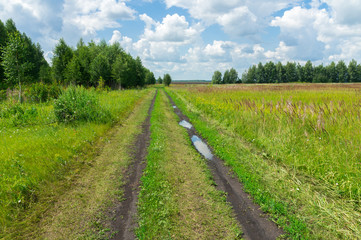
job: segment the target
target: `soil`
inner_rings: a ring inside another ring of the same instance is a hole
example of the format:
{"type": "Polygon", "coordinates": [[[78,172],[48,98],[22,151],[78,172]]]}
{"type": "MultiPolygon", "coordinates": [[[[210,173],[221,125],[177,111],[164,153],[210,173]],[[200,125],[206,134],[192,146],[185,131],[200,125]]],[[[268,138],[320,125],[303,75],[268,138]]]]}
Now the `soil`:
{"type": "Polygon", "coordinates": [[[146,119],[142,125],[142,133],[138,135],[134,146],[132,150],[132,159],[135,159],[132,163],[128,168],[125,174],[126,178],[126,182],[124,186],[124,200],[117,205],[114,210],[115,218],[112,223],[112,229],[117,233],[111,238],[116,240],[123,239],[135,239],[134,231],[133,231],[136,226],[136,215],[139,190],[141,176],[146,165],[147,148],[148,148],[150,140],[150,123],[151,113],[154,107],[155,97],[156,99],[157,91],[148,110],[148,115],[146,119]]]}
{"type": "MultiPolygon", "coordinates": [[[[268,240],[275,239],[284,233],[275,223],[271,221],[265,213],[261,210],[259,205],[253,203],[249,194],[244,191],[244,188],[237,178],[234,177],[230,169],[224,165],[224,161],[220,159],[215,155],[213,150],[209,147],[213,155],[214,155],[212,159],[207,161],[208,165],[211,170],[218,189],[227,193],[227,201],[231,203],[236,217],[242,227],[243,233],[244,233],[242,237],[246,239],[257,239],[268,240]]],[[[180,117],[180,121],[184,120],[191,123],[186,115],[181,112],[179,108],[174,108],[174,112],[180,117]]],[[[206,142],[195,129],[193,126],[191,129],[187,129],[190,138],[194,135],[198,136],[203,142],[206,142]]],[[[172,105],[175,106],[174,102],[168,94],[167,95],[172,105]]]]}

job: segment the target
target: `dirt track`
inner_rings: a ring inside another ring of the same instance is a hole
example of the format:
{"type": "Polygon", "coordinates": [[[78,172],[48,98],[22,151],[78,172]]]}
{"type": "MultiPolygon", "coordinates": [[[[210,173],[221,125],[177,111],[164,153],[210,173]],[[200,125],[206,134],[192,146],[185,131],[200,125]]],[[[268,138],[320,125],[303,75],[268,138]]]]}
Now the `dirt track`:
{"type": "MultiPolygon", "coordinates": [[[[250,196],[244,192],[242,184],[236,178],[232,176],[230,169],[223,164],[223,161],[213,154],[212,160],[208,160],[207,163],[211,170],[218,189],[227,193],[227,201],[231,203],[232,206],[237,219],[241,225],[244,233],[243,237],[246,239],[263,239],[261,240],[275,239],[283,233],[283,231],[277,227],[275,223],[269,220],[261,210],[259,206],[255,204],[250,200],[250,196]]],[[[187,116],[182,113],[179,108],[174,108],[174,111],[180,119],[190,122],[187,116]]],[[[205,142],[193,127],[187,130],[190,138],[195,134],[205,142]]],[[[175,106],[174,102],[168,94],[167,95],[172,105],[175,106]]]]}
{"type": "Polygon", "coordinates": [[[146,165],[145,161],[147,154],[147,149],[149,145],[150,137],[150,123],[151,113],[154,107],[155,99],[157,95],[157,91],[148,110],[148,115],[146,119],[142,125],[142,133],[138,135],[133,149],[132,150],[132,157],[134,160],[128,169],[125,175],[126,177],[126,183],[124,187],[124,199],[119,205],[115,207],[115,213],[116,219],[112,222],[113,228],[117,233],[111,238],[115,240],[126,239],[135,239],[134,231],[133,230],[136,226],[135,216],[136,214],[136,204],[138,200],[138,196],[141,176],[146,165]]]}

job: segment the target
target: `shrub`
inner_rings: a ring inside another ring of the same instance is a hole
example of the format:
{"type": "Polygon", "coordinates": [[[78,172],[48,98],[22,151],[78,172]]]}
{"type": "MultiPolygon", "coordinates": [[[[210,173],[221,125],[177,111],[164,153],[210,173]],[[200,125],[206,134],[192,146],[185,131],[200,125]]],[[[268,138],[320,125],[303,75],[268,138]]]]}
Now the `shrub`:
{"type": "Polygon", "coordinates": [[[62,90],[60,86],[56,84],[51,84],[53,85],[48,85],[48,98],[51,99],[57,99],[60,95],[62,92],[62,90]]]}
{"type": "Polygon", "coordinates": [[[30,99],[31,102],[46,102],[48,99],[48,91],[47,86],[42,83],[36,83],[32,85],[31,85],[26,94],[27,98],[30,99]]]}
{"type": "Polygon", "coordinates": [[[7,98],[7,91],[5,90],[0,90],[0,102],[3,101],[5,101],[7,98]]]}
{"type": "Polygon", "coordinates": [[[102,109],[97,98],[94,90],[87,90],[82,87],[70,87],[64,91],[54,103],[54,109],[55,115],[58,121],[62,122],[83,121],[92,121],[107,122],[111,120],[111,116],[109,112],[102,109]]]}
{"type": "Polygon", "coordinates": [[[27,92],[27,96],[30,100],[32,102],[45,102],[49,100],[50,99],[55,99],[60,95],[61,91],[60,87],[57,85],[46,85],[42,83],[36,83],[32,85],[31,85],[27,92]]]}
{"type": "Polygon", "coordinates": [[[1,110],[0,113],[0,117],[10,119],[10,123],[14,126],[16,126],[28,124],[34,121],[38,115],[38,112],[36,108],[32,106],[31,107],[27,107],[22,104],[18,103],[14,104],[7,105],[3,105],[1,110]]]}

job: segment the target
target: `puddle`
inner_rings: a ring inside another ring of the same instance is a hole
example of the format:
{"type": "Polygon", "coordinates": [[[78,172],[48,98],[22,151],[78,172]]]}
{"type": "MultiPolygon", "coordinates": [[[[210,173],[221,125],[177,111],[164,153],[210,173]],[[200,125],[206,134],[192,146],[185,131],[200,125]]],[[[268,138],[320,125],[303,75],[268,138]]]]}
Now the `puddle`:
{"type": "Polygon", "coordinates": [[[177,108],[175,105],[173,107],[174,109],[177,108]]]}
{"type": "Polygon", "coordinates": [[[183,119],[180,123],[179,121],[179,125],[180,125],[188,129],[191,129],[192,128],[192,124],[191,124],[188,122],[184,120],[183,119]]]}
{"type": "Polygon", "coordinates": [[[191,139],[195,147],[206,159],[211,160],[213,159],[213,155],[208,147],[198,136],[194,135],[193,135],[191,139]]]}

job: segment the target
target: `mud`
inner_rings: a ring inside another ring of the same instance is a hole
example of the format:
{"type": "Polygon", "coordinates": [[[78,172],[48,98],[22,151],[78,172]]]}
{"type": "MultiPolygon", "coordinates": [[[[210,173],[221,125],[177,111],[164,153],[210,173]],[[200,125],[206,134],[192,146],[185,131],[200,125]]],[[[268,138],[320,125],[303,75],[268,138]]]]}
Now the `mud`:
{"type": "MultiPolygon", "coordinates": [[[[261,211],[260,206],[253,203],[249,194],[245,193],[243,186],[233,175],[230,169],[224,165],[224,161],[218,158],[214,153],[212,149],[208,146],[212,155],[212,158],[208,159],[207,163],[212,172],[216,184],[218,189],[227,193],[227,201],[231,203],[235,215],[241,226],[244,233],[242,237],[246,239],[259,240],[257,239],[268,240],[275,239],[284,233],[275,223],[271,221],[265,213],[261,211]]],[[[186,129],[190,138],[196,135],[204,144],[206,141],[200,137],[194,127],[186,129]]],[[[174,111],[180,119],[191,123],[187,117],[176,107],[174,111]]],[[[172,105],[175,106],[174,102],[168,94],[167,95],[172,105]]]]}
{"type": "Polygon", "coordinates": [[[155,97],[156,99],[157,91],[148,110],[148,115],[146,119],[142,125],[142,133],[138,135],[133,149],[132,150],[132,159],[135,159],[130,166],[129,166],[125,175],[126,177],[126,182],[124,186],[124,201],[120,202],[118,206],[116,206],[115,213],[115,218],[112,224],[112,228],[116,233],[112,238],[113,240],[128,239],[135,239],[134,231],[133,231],[136,226],[136,219],[135,219],[137,208],[136,203],[138,202],[138,198],[140,182],[141,177],[146,164],[145,162],[147,154],[147,149],[149,145],[150,139],[150,123],[151,113],[154,107],[155,97]]]}

